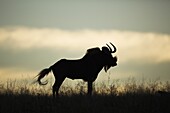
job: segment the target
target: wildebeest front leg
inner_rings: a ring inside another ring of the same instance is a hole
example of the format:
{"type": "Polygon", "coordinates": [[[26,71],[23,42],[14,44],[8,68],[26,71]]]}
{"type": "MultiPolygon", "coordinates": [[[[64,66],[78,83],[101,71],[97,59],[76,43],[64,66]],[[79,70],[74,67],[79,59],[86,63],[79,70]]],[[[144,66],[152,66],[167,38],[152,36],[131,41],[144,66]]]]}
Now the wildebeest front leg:
{"type": "Polygon", "coordinates": [[[89,81],[88,82],[88,95],[92,95],[92,86],[93,82],[89,81]]]}

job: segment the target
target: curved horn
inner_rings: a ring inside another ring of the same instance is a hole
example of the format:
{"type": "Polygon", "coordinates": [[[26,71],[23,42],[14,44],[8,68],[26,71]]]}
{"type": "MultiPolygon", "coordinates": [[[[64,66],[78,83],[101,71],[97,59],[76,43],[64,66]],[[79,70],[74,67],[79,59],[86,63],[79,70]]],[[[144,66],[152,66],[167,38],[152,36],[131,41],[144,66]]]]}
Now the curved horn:
{"type": "Polygon", "coordinates": [[[112,51],[111,47],[107,44],[106,44],[108,47],[111,53],[115,53],[117,50],[115,46],[110,42],[111,46],[112,45],[114,49],[114,51],[112,51]]]}
{"type": "Polygon", "coordinates": [[[110,53],[112,51],[111,47],[107,44],[106,45],[108,46],[110,53]]]}
{"type": "Polygon", "coordinates": [[[115,50],[111,52],[114,53],[117,51],[117,50],[115,46],[110,42],[111,46],[112,45],[114,49],[115,50]]]}

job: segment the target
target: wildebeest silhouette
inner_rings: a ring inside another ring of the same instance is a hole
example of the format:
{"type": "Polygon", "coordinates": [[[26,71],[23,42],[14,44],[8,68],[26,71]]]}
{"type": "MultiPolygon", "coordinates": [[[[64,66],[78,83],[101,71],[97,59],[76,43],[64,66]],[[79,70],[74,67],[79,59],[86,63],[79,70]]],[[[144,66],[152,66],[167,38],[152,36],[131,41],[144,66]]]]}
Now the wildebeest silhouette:
{"type": "Polygon", "coordinates": [[[108,46],[103,46],[101,51],[99,47],[88,49],[87,52],[81,59],[73,60],[62,59],[57,62],[53,65],[48,68],[44,69],[37,75],[38,77],[37,82],[41,85],[45,85],[48,83],[43,83],[42,84],[41,79],[46,75],[52,70],[53,73],[55,78],[55,82],[53,86],[53,95],[54,97],[58,95],[58,91],[62,83],[65,79],[66,77],[72,79],[82,79],[87,82],[88,82],[88,93],[86,94],[91,95],[92,93],[92,85],[94,81],[95,81],[97,77],[99,72],[104,68],[105,72],[112,66],[112,67],[117,65],[117,59],[116,55],[114,58],[111,53],[115,53],[117,49],[116,48],[112,43],[109,43],[113,46],[114,50],[110,49],[112,48],[107,44],[106,45],[108,46]]]}

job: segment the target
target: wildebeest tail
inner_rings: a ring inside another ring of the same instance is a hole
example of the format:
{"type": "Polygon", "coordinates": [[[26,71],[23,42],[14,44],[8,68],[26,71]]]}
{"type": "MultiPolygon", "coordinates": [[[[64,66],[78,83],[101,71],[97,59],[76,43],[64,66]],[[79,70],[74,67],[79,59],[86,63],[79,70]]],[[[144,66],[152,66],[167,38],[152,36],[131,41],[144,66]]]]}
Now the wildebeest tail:
{"type": "Polygon", "coordinates": [[[43,83],[41,81],[42,77],[43,79],[45,75],[49,75],[47,74],[52,70],[51,66],[50,68],[43,69],[37,76],[38,76],[37,82],[41,85],[46,85],[48,82],[47,81],[43,83]]]}

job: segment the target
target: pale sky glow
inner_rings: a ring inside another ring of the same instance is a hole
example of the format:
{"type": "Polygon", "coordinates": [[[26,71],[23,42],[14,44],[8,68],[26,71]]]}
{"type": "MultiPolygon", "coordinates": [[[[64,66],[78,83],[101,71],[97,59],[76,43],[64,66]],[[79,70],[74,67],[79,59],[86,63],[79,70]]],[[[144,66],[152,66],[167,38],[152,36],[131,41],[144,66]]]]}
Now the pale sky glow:
{"type": "Polygon", "coordinates": [[[11,28],[4,29],[6,28],[1,28],[0,31],[0,44],[1,46],[5,46],[5,48],[10,50],[19,51],[20,49],[27,50],[27,49],[42,48],[62,49],[63,50],[83,52],[87,49],[91,47],[99,46],[102,47],[106,43],[113,42],[118,48],[120,56],[122,60],[119,62],[127,61],[131,59],[136,60],[143,59],[148,60],[154,62],[169,61],[170,59],[170,53],[167,51],[170,51],[170,35],[161,34],[147,33],[134,32],[110,30],[104,30],[106,31],[98,30],[85,30],[71,31],[55,29],[48,29],[28,28],[24,28],[20,27],[22,28],[12,28],[12,30],[8,30],[11,28]]]}
{"type": "Polygon", "coordinates": [[[0,3],[0,82],[12,78],[21,78],[21,76],[28,76],[33,77],[43,69],[50,66],[61,58],[74,59],[82,58],[88,48],[105,46],[107,43],[111,42],[116,45],[118,51],[113,56],[118,55],[118,66],[111,69],[107,74],[102,71],[98,79],[99,80],[107,79],[107,76],[101,76],[110,74],[112,79],[119,79],[128,78],[129,76],[133,76],[137,78],[142,78],[143,76],[148,79],[153,78],[154,79],[158,77],[162,80],[170,80],[170,51],[170,7],[170,0],[28,0],[1,0],[0,3]]]}
{"type": "Polygon", "coordinates": [[[47,67],[51,65],[61,58],[75,59],[80,58],[84,55],[87,49],[93,47],[101,47],[106,45],[104,44],[111,42],[115,44],[118,49],[117,53],[112,55],[117,55],[119,60],[118,61],[118,66],[110,70],[114,73],[115,72],[117,74],[112,77],[120,78],[130,76],[130,74],[137,75],[148,73],[145,69],[141,72],[138,72],[138,70],[132,70],[133,66],[140,65],[145,67],[145,65],[152,65],[159,64],[167,62],[170,62],[170,53],[167,51],[170,51],[170,35],[162,34],[151,33],[133,32],[128,31],[108,30],[79,30],[71,31],[58,29],[42,28],[38,28],[14,27],[12,28],[0,28],[0,39],[1,52],[6,51],[0,61],[1,63],[0,77],[3,78],[3,75],[9,75],[33,74],[29,76],[33,76],[41,70],[41,68],[47,67]],[[36,56],[35,52],[30,53],[28,57],[23,56],[26,54],[22,51],[32,51],[36,49],[40,51],[40,55],[44,54],[48,51],[52,50],[46,57],[42,56],[36,56]],[[39,61],[34,61],[34,57],[38,57],[39,61]],[[10,59],[14,59],[17,61],[12,63],[10,59]],[[123,66],[130,64],[125,70],[123,66]],[[33,61],[32,63],[27,64],[27,58],[29,62],[33,61]],[[41,60],[47,62],[42,64],[41,60]],[[53,57],[51,60],[48,56],[53,57]],[[21,62],[20,59],[24,59],[21,62]]]}

